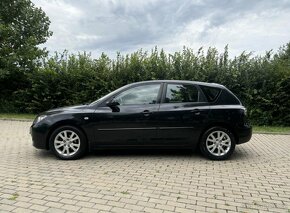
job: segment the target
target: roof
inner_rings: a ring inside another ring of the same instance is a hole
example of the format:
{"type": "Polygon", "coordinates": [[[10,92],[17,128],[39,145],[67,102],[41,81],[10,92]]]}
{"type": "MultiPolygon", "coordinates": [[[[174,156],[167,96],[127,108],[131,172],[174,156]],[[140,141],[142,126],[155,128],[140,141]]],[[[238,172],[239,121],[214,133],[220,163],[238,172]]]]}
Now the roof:
{"type": "Polygon", "coordinates": [[[156,82],[167,83],[186,83],[200,85],[204,86],[208,86],[220,88],[224,88],[226,87],[220,84],[214,83],[201,82],[197,81],[180,80],[150,80],[148,81],[144,81],[136,82],[129,85],[135,84],[146,83],[152,83],[156,82]]]}

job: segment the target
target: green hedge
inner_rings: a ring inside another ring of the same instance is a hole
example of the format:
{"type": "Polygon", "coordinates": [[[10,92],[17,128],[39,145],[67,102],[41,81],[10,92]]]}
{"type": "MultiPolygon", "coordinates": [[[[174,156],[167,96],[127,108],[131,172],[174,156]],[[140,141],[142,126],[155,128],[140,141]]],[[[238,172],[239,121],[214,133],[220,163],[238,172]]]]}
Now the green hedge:
{"type": "MultiPolygon", "coordinates": [[[[126,56],[118,54],[115,59],[111,59],[103,53],[97,60],[85,53],[75,55],[66,53],[56,54],[52,57],[44,59],[40,66],[29,73],[22,73],[20,82],[14,79],[12,83],[22,85],[15,90],[2,91],[0,97],[0,112],[7,112],[36,113],[57,107],[90,102],[123,85],[133,82],[154,79],[179,79],[221,83],[226,86],[234,92],[248,109],[248,113],[253,123],[259,125],[281,125],[290,126],[290,42],[274,54],[270,51],[263,56],[254,57],[250,54],[245,53],[229,59],[227,46],[221,54],[214,48],[210,48],[206,51],[202,48],[195,52],[191,49],[185,48],[180,52],[172,54],[166,54],[163,50],[159,51],[155,48],[149,53],[141,50],[126,56]]],[[[0,78],[0,82],[9,83],[9,78],[0,78]]]]}

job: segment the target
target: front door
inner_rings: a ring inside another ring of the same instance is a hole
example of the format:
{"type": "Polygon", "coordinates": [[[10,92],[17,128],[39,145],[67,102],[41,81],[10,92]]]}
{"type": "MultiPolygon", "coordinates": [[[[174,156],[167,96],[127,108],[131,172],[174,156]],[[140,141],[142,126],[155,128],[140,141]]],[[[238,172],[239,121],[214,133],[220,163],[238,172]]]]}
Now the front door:
{"type": "Polygon", "coordinates": [[[95,112],[94,118],[95,146],[143,146],[147,144],[147,141],[154,140],[157,136],[157,127],[155,115],[159,108],[159,100],[161,84],[159,83],[152,83],[150,84],[140,85],[129,88],[113,97],[110,101],[119,104],[113,109],[107,106],[99,107],[95,112]]]}

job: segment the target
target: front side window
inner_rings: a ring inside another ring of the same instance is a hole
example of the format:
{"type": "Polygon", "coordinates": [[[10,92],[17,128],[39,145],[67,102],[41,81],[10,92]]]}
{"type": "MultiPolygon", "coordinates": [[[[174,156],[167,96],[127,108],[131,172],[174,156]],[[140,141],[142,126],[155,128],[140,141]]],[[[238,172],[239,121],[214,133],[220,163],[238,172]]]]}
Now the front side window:
{"type": "Polygon", "coordinates": [[[192,102],[198,102],[198,90],[194,85],[178,84],[168,84],[167,87],[165,102],[166,103],[173,103],[192,102]]]}
{"type": "Polygon", "coordinates": [[[160,84],[150,84],[148,85],[144,85],[135,87],[127,90],[118,95],[115,99],[114,97],[114,101],[118,102],[121,105],[132,105],[151,104],[155,104],[157,101],[157,99],[160,87],[160,84]]]}

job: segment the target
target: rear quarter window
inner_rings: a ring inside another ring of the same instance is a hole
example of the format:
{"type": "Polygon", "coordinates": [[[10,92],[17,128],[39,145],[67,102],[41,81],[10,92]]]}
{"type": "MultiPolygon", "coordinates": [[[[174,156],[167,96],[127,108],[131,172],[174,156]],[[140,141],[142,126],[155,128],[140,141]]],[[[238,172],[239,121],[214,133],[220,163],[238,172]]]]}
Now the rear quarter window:
{"type": "Polygon", "coordinates": [[[226,89],[223,89],[216,102],[215,103],[219,105],[241,105],[241,102],[239,100],[233,93],[226,89]]]}
{"type": "Polygon", "coordinates": [[[221,91],[221,90],[222,89],[213,87],[205,86],[200,86],[202,90],[209,102],[214,102],[217,98],[219,95],[221,91]]]}

